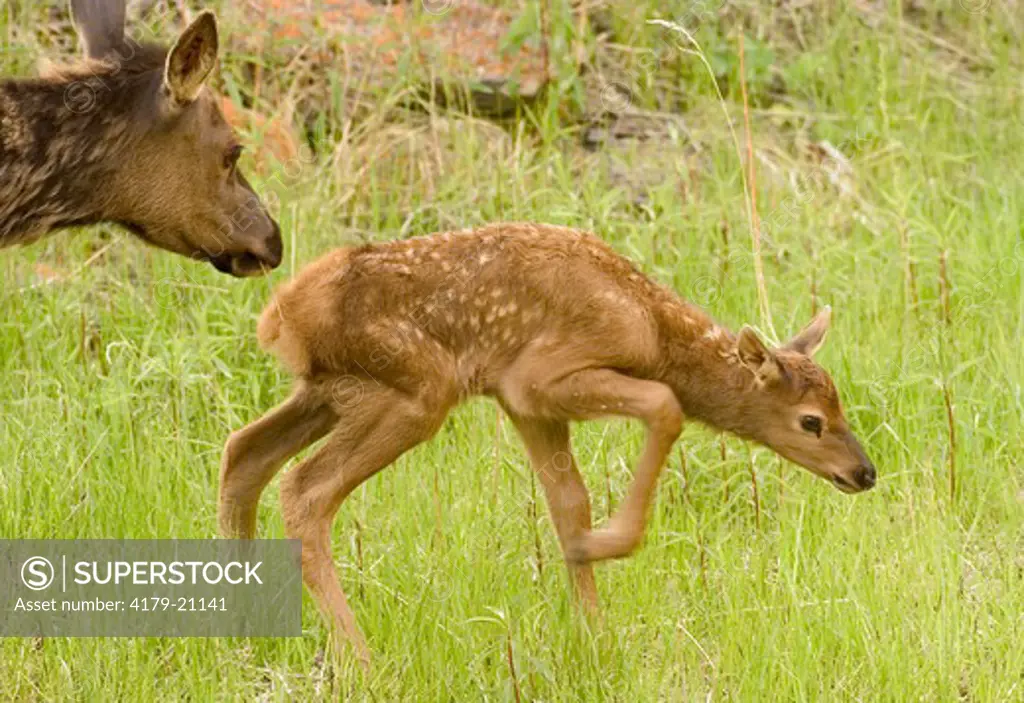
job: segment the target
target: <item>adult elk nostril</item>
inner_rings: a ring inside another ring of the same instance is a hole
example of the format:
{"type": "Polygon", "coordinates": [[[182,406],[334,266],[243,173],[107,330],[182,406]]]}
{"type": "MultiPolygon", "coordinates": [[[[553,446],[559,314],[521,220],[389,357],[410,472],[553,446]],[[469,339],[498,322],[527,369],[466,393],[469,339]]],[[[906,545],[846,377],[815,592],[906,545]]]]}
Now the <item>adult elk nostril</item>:
{"type": "Polygon", "coordinates": [[[280,228],[276,220],[270,219],[273,226],[273,231],[266,244],[267,255],[266,260],[271,267],[275,268],[280,264],[283,257],[283,243],[280,228]]]}
{"type": "Polygon", "coordinates": [[[283,242],[279,236],[274,236],[266,243],[266,252],[265,261],[271,268],[275,268],[280,264],[283,257],[283,242]]]}
{"type": "Polygon", "coordinates": [[[271,234],[255,246],[250,249],[251,254],[257,258],[265,265],[272,269],[276,268],[281,263],[283,256],[283,242],[280,235],[280,231],[279,227],[275,221],[271,220],[273,227],[271,234]]]}

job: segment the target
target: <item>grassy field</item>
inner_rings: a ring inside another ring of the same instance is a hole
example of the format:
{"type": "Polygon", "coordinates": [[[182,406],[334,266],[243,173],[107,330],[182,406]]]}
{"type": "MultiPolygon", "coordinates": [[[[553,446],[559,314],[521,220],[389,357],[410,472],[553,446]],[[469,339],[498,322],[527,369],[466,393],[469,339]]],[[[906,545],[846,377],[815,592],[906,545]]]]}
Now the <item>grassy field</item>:
{"type": "MultiPolygon", "coordinates": [[[[826,302],[834,307],[834,326],[819,359],[836,380],[852,423],[881,473],[877,489],[851,498],[765,451],[688,425],[665,474],[644,548],[634,558],[597,567],[604,621],[590,625],[575,616],[552,528],[518,439],[488,401],[456,410],[434,441],[415,450],[350,497],[335,522],[335,562],[376,659],[372,675],[324,666],[326,631],[307,596],[302,639],[61,639],[0,641],[0,698],[7,700],[441,700],[644,701],[711,700],[1014,701],[1024,699],[1024,353],[1024,211],[1021,7],[1014,3],[728,3],[723,17],[687,11],[688,2],[611,3],[612,44],[574,26],[553,30],[560,84],[529,114],[502,128],[452,113],[401,109],[394,94],[381,96],[381,109],[350,124],[320,125],[316,161],[264,167],[254,186],[276,194],[287,249],[285,265],[267,279],[240,281],[140,245],[113,228],[66,233],[0,257],[0,538],[213,538],[219,454],[227,434],[285,398],[290,381],[255,344],[255,321],[272,288],[329,248],[505,219],[546,221],[588,228],[734,330],[747,321],[784,340],[826,302]],[[661,138],[584,151],[575,118],[584,91],[563,62],[576,47],[607,71],[602,95],[654,112],[681,110],[686,127],[661,138]],[[673,33],[643,20],[673,17],[694,30],[719,81],[745,155],[735,33],[745,26],[757,182],[771,323],[759,314],[740,160],[706,69],[673,33]]],[[[574,441],[599,521],[622,499],[642,437],[639,425],[605,421],[575,427],[574,441]]],[[[0,10],[0,71],[26,75],[49,44],[30,30],[33,16],[0,10]]],[[[275,480],[261,505],[260,535],[283,537],[275,480]]],[[[238,64],[228,55],[223,78],[231,89],[238,64]]]]}

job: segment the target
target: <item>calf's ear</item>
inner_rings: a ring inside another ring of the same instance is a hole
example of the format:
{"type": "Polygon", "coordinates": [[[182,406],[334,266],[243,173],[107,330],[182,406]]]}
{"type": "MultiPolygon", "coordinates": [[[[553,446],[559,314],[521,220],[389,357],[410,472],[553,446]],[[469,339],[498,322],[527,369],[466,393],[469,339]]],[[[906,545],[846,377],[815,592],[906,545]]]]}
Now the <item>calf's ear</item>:
{"type": "Polygon", "coordinates": [[[830,306],[825,306],[803,330],[784,345],[784,348],[803,354],[811,358],[823,343],[831,322],[831,310],[830,306]]]}

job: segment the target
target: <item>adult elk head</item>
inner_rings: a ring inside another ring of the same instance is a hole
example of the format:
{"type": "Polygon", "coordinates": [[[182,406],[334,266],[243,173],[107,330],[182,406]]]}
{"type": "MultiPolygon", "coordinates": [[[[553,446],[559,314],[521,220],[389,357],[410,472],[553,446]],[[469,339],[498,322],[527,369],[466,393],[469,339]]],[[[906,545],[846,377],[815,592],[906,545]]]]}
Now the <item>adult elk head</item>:
{"type": "MultiPolygon", "coordinates": [[[[131,107],[124,128],[136,132],[133,147],[112,171],[108,216],[157,247],[212,263],[218,270],[238,276],[258,274],[276,267],[282,259],[282,242],[278,225],[268,214],[237,165],[242,148],[221,112],[214,94],[205,85],[218,61],[218,36],[215,15],[205,10],[184,30],[160,64],[118,83],[120,103],[131,107]]],[[[71,0],[74,19],[89,58],[111,65],[114,72],[125,72],[132,60],[145,64],[146,55],[154,52],[124,39],[124,5],[122,0],[71,0]]]]}
{"type": "Polygon", "coordinates": [[[124,35],[124,0],[71,0],[74,21],[85,47],[86,59],[70,66],[49,67],[40,79],[0,80],[0,246],[31,241],[58,229],[107,221],[118,223],[156,247],[213,264],[220,271],[239,276],[258,275],[278,266],[283,254],[279,228],[238,168],[241,146],[221,112],[215,95],[206,85],[217,62],[219,36],[213,13],[201,12],[170,49],[135,42],[124,35]]]}

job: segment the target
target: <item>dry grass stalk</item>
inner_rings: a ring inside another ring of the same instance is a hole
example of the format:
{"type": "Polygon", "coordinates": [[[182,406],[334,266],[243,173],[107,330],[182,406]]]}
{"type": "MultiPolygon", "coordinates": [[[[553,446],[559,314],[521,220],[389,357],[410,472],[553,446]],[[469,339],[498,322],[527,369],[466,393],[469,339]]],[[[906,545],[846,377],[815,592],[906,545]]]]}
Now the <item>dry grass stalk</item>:
{"type": "Polygon", "coordinates": [[[539,528],[539,512],[536,491],[536,477],[535,473],[531,473],[531,503],[530,510],[536,556],[536,563],[538,578],[538,583],[540,583],[543,572],[544,563],[542,545],[539,528]]]}
{"type": "Polygon", "coordinates": [[[681,473],[682,481],[683,501],[684,503],[689,502],[689,487],[688,464],[685,449],[680,443],[680,451],[681,473]]]}
{"type": "Polygon", "coordinates": [[[916,283],[916,276],[915,267],[911,255],[911,236],[905,224],[901,224],[899,228],[900,238],[900,244],[904,260],[905,290],[905,294],[909,299],[909,303],[912,310],[916,313],[919,301],[916,283]]]}
{"type": "Polygon", "coordinates": [[[719,439],[720,458],[722,465],[723,471],[724,499],[727,503],[729,499],[729,478],[727,462],[727,448],[725,436],[720,434],[719,439]]]}
{"type": "Polygon", "coordinates": [[[951,502],[955,501],[957,482],[956,462],[957,440],[955,425],[954,408],[948,383],[943,383],[943,395],[947,419],[947,426],[949,449],[948,463],[949,465],[949,494],[951,502]]]}
{"type": "Polygon", "coordinates": [[[952,318],[950,302],[950,288],[947,265],[947,251],[943,250],[940,254],[939,263],[939,273],[940,295],[944,323],[948,326],[952,326],[952,318]]]}
{"type": "Polygon", "coordinates": [[[750,470],[752,494],[755,512],[755,526],[759,531],[761,526],[760,507],[756,468],[753,454],[750,455],[750,470]]]}
{"type": "Polygon", "coordinates": [[[745,67],[744,34],[740,32],[739,41],[740,80],[744,111],[744,119],[747,148],[747,164],[749,171],[748,182],[750,219],[754,269],[759,303],[763,322],[774,335],[769,301],[764,276],[761,248],[761,228],[757,205],[756,172],[750,122],[750,113],[746,82],[745,67]]]}
{"type": "Polygon", "coordinates": [[[515,703],[521,703],[521,694],[518,682],[514,659],[511,631],[507,632],[506,652],[507,662],[514,695],[515,703]]]}

